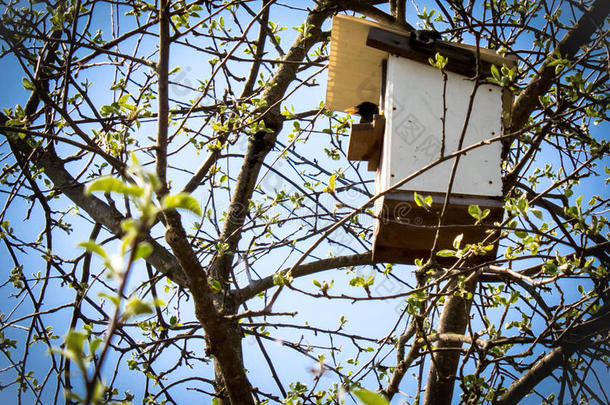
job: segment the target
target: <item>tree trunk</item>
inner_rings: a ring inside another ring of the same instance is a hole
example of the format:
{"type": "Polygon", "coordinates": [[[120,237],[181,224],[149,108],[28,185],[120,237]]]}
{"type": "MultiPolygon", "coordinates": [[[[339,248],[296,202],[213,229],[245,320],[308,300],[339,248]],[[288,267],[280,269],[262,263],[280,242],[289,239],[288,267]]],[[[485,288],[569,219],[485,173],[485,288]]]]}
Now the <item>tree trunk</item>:
{"type": "MultiPolygon", "coordinates": [[[[454,387],[455,377],[460,358],[461,343],[441,340],[433,349],[431,355],[434,360],[431,362],[423,405],[445,405],[451,403],[454,387]]],[[[452,333],[463,335],[467,327],[472,300],[458,295],[451,295],[446,301],[440,318],[438,332],[439,334],[452,333]]],[[[479,277],[477,272],[467,278],[465,288],[469,293],[474,293],[479,277]]],[[[449,291],[454,290],[458,283],[456,279],[452,279],[449,291]]]]}

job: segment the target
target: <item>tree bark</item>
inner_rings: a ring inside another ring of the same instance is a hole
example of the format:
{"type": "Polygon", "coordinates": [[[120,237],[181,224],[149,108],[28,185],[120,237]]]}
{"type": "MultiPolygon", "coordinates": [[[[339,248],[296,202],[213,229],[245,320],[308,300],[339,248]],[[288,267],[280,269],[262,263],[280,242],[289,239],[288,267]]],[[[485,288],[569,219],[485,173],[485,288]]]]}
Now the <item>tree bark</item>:
{"type": "MultiPolygon", "coordinates": [[[[425,392],[423,405],[431,405],[450,404],[453,394],[456,373],[460,358],[462,343],[457,341],[441,340],[431,350],[432,359],[425,392]]],[[[472,299],[466,299],[459,295],[451,295],[446,301],[439,321],[438,334],[453,334],[464,335],[468,323],[472,299]]],[[[478,282],[479,274],[474,272],[467,279],[464,287],[466,291],[473,293],[478,282]]],[[[457,287],[457,279],[452,279],[449,293],[457,287]]]]}

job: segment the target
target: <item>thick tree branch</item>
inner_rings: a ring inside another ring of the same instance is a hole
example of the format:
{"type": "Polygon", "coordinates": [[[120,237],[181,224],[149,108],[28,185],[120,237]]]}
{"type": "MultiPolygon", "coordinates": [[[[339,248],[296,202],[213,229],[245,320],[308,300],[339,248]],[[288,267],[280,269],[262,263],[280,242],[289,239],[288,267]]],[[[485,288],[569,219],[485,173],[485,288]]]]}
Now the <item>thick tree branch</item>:
{"type": "MultiPolygon", "coordinates": [[[[248,202],[252,195],[263,161],[275,143],[276,138],[282,128],[283,118],[280,112],[280,103],[284,96],[289,85],[295,80],[300,67],[300,63],[285,63],[280,65],[271,81],[273,85],[268,88],[263,95],[264,105],[271,106],[261,118],[267,129],[251,136],[241,169],[239,173],[227,214],[227,220],[220,236],[220,240],[228,244],[228,252],[235,252],[241,237],[241,230],[249,207],[248,202]]],[[[204,310],[198,318],[203,324],[210,341],[210,348],[215,351],[216,360],[215,365],[218,383],[226,387],[232,404],[250,404],[252,400],[241,360],[241,332],[237,322],[224,319],[224,325],[216,325],[214,331],[221,328],[224,335],[217,340],[205,326],[205,322],[209,322],[204,310]],[[240,363],[241,371],[237,373],[237,363],[240,363]],[[243,375],[242,381],[235,380],[243,375]],[[218,378],[221,373],[222,378],[218,378]]],[[[303,61],[314,44],[325,39],[325,35],[320,28],[331,12],[322,12],[315,8],[308,16],[304,26],[309,28],[306,32],[301,32],[284,58],[285,61],[298,62],[303,61]]],[[[233,253],[225,253],[217,256],[210,265],[209,274],[211,278],[220,282],[224,286],[228,286],[233,258],[233,253]]],[[[176,254],[179,254],[173,247],[185,249],[184,243],[179,241],[182,236],[178,229],[167,229],[173,233],[165,236],[176,254]],[[169,237],[178,240],[170,242],[169,237]]],[[[218,301],[217,305],[222,307],[227,313],[233,313],[238,309],[235,303],[228,302],[220,297],[215,297],[218,301]]]]}
{"type": "MultiPolygon", "coordinates": [[[[313,274],[330,269],[335,269],[348,266],[352,266],[372,264],[372,257],[370,252],[355,255],[341,256],[324,259],[313,262],[302,264],[293,269],[290,275],[295,278],[313,274]]],[[[262,279],[254,281],[248,286],[233,292],[233,294],[238,302],[244,302],[262,292],[274,286],[273,282],[274,276],[270,275],[262,279]]],[[[280,274],[287,272],[289,269],[279,270],[280,274]]]]}
{"type": "Polygon", "coordinates": [[[390,7],[391,13],[396,19],[398,22],[406,21],[406,0],[390,0],[390,7]]]}
{"type": "MultiPolygon", "coordinates": [[[[228,252],[235,252],[241,236],[241,231],[248,209],[248,202],[252,195],[263,161],[275,143],[275,140],[283,125],[283,118],[280,113],[280,103],[284,96],[288,87],[295,79],[300,67],[299,63],[283,63],[279,67],[270,82],[274,84],[268,88],[263,95],[264,105],[271,106],[262,118],[267,130],[259,132],[251,136],[243,163],[234,190],[228,211],[227,220],[219,238],[228,245],[228,252]]],[[[316,43],[325,39],[325,35],[320,28],[325,19],[330,15],[330,11],[321,12],[317,7],[308,16],[304,26],[311,28],[305,33],[300,33],[284,58],[285,61],[302,62],[311,47],[316,43]]],[[[223,254],[216,258],[210,269],[211,276],[225,285],[228,284],[233,254],[223,254]]]]}
{"type": "Polygon", "coordinates": [[[169,19],[168,0],[159,0],[159,59],[157,63],[158,93],[157,141],[156,148],[156,173],[159,179],[161,186],[158,194],[162,196],[168,193],[168,189],[166,173],[167,169],[167,143],[169,119],[169,100],[168,87],[170,42],[169,33],[169,19]]]}
{"type": "Polygon", "coordinates": [[[406,332],[399,338],[397,352],[397,362],[389,382],[385,388],[381,391],[384,396],[390,400],[399,392],[399,387],[404,376],[413,362],[417,358],[424,343],[417,339],[411,346],[406,356],[404,354],[404,350],[405,346],[415,333],[418,327],[416,323],[420,320],[414,319],[411,322],[406,332]]]}
{"type": "Polygon", "coordinates": [[[243,405],[254,404],[249,383],[244,370],[241,349],[241,332],[236,321],[227,319],[216,309],[206,275],[188,240],[187,236],[182,226],[180,215],[175,211],[169,211],[165,213],[167,225],[165,237],[179,261],[186,274],[190,291],[194,300],[196,317],[204,328],[207,345],[207,355],[213,355],[220,375],[218,376],[224,387],[219,387],[220,391],[225,391],[232,405],[245,404],[243,405]]]}

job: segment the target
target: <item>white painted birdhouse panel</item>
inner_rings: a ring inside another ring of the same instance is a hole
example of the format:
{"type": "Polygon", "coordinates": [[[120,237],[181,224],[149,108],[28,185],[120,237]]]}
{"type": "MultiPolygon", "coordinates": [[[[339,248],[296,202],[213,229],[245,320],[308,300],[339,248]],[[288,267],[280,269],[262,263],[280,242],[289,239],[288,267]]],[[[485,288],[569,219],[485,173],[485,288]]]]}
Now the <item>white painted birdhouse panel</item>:
{"type": "MultiPolygon", "coordinates": [[[[467,119],[471,95],[474,88],[474,82],[459,74],[447,72],[446,90],[441,72],[437,68],[408,59],[390,55],[388,62],[385,113],[387,120],[379,177],[379,189],[384,190],[425,167],[440,157],[444,139],[444,156],[448,155],[460,149],[496,138],[502,134],[502,88],[489,84],[480,85],[475,93],[470,115],[467,119]],[[458,149],[460,137],[466,125],[462,147],[458,149]],[[443,129],[443,109],[446,105],[445,124],[443,129]]],[[[452,190],[453,194],[488,196],[502,196],[501,171],[501,143],[496,141],[481,145],[461,156],[452,190]]],[[[447,190],[454,159],[450,159],[429,170],[403,185],[400,190],[443,193],[447,190]]]]}

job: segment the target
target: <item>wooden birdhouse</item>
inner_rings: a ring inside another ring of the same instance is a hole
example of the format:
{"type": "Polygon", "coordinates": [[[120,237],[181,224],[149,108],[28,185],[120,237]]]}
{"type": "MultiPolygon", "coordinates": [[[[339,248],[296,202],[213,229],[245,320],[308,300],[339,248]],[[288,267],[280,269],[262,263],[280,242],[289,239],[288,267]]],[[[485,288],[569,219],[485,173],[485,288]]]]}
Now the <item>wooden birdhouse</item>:
{"type": "MultiPolygon", "coordinates": [[[[353,124],[348,145],[348,159],[366,161],[369,171],[376,171],[375,191],[384,195],[375,201],[376,220],[373,243],[373,260],[377,262],[413,263],[416,258],[427,258],[434,244],[442,209],[449,191],[448,205],[438,236],[436,250],[453,249],[453,242],[458,235],[463,234],[461,245],[484,241],[490,224],[503,217],[500,138],[512,99],[501,87],[490,83],[475,85],[473,78],[478,71],[484,77],[491,76],[491,66],[514,66],[514,59],[500,56],[491,50],[439,40],[428,44],[417,41],[409,33],[361,19],[338,15],[333,20],[326,103],[329,110],[343,110],[364,101],[379,103],[381,112],[371,123],[353,124]],[[479,224],[467,211],[472,204],[482,211],[489,210],[489,215],[479,224]],[[443,72],[429,63],[437,53],[448,59],[443,72]],[[423,197],[431,197],[431,205],[419,206],[415,200],[415,193],[423,197]]],[[[497,245],[486,254],[475,257],[474,262],[495,259],[497,245]]],[[[453,258],[437,257],[441,263],[452,263],[453,258]]]]}

